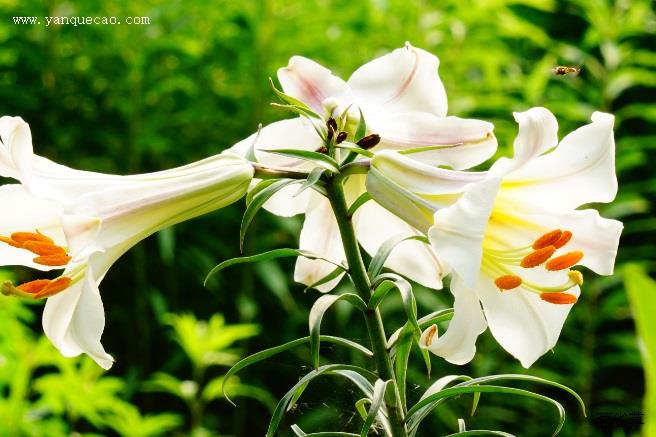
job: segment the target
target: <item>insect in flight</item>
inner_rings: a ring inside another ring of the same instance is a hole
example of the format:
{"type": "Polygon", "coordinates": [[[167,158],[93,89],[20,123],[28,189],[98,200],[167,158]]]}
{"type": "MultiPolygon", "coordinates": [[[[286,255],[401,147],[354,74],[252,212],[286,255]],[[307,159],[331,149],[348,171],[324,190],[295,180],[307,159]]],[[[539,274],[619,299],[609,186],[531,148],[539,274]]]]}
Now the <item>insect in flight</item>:
{"type": "Polygon", "coordinates": [[[555,75],[562,76],[570,74],[577,74],[579,73],[581,69],[580,67],[562,66],[557,66],[552,70],[555,75]]]}

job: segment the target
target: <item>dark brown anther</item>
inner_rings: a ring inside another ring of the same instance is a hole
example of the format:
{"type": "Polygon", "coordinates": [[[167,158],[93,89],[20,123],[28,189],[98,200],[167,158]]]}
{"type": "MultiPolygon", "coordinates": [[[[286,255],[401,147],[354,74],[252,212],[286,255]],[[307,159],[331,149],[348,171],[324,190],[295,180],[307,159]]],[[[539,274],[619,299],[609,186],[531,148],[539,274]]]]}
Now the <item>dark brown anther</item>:
{"type": "Polygon", "coordinates": [[[348,136],[347,132],[342,131],[340,132],[339,132],[336,138],[336,143],[339,144],[343,142],[348,136]]]}
{"type": "Polygon", "coordinates": [[[324,154],[326,154],[328,153],[328,149],[324,146],[320,146],[316,151],[316,152],[324,154]]]}
{"type": "Polygon", "coordinates": [[[364,137],[357,142],[357,145],[364,149],[368,149],[372,148],[377,145],[380,141],[381,137],[377,134],[371,134],[369,135],[364,137]]]}
{"type": "Polygon", "coordinates": [[[335,133],[338,129],[337,123],[335,119],[331,117],[327,120],[326,124],[328,133],[328,140],[332,139],[335,133]]]}

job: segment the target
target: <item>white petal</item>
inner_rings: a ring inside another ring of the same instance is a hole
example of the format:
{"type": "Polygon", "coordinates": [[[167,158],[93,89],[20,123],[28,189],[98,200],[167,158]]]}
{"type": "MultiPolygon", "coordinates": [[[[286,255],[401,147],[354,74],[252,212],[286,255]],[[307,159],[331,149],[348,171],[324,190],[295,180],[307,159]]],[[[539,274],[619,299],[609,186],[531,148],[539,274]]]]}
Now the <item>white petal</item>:
{"type": "Polygon", "coordinates": [[[75,258],[84,257],[88,257],[93,251],[102,249],[93,244],[101,228],[102,222],[101,218],[82,215],[67,214],[62,216],[62,225],[68,244],[70,254],[75,258]]]}
{"type": "Polygon", "coordinates": [[[304,190],[301,194],[297,195],[295,194],[299,191],[300,185],[298,184],[292,184],[281,189],[268,199],[262,207],[273,214],[283,217],[290,217],[303,213],[307,210],[311,197],[318,194],[311,189],[304,190]]]}
{"type": "Polygon", "coordinates": [[[486,172],[470,172],[447,170],[417,161],[410,156],[389,150],[381,150],[375,154],[371,161],[371,165],[384,174],[387,178],[414,193],[428,199],[433,196],[463,192],[469,184],[482,181],[486,176],[486,172]]]}
{"type": "MultiPolygon", "coordinates": [[[[62,209],[61,205],[56,202],[38,198],[29,194],[24,186],[19,184],[0,185],[0,204],[4,205],[2,219],[0,223],[0,236],[10,237],[13,232],[41,232],[54,240],[56,244],[64,247],[67,245],[60,219],[62,209]]],[[[61,269],[61,266],[48,266],[37,264],[32,261],[37,255],[27,250],[16,248],[0,241],[0,262],[4,265],[21,265],[41,270],[61,269]]]]}
{"type": "Polygon", "coordinates": [[[24,122],[21,117],[14,117],[4,116],[0,118],[0,137],[2,142],[0,145],[0,175],[17,179],[28,185],[31,174],[33,153],[31,132],[28,124],[24,122]]]}
{"type": "MultiPolygon", "coordinates": [[[[552,304],[541,300],[537,294],[519,289],[501,292],[496,288],[491,279],[484,276],[479,282],[477,289],[491,332],[495,338],[503,348],[519,360],[524,367],[528,368],[541,356],[555,346],[565,320],[573,304],[563,305],[552,304]]],[[[575,287],[567,292],[578,297],[580,292],[579,287],[575,287]]]]}
{"type": "Polygon", "coordinates": [[[317,63],[309,59],[299,56],[295,56],[290,59],[287,67],[278,69],[278,78],[285,93],[302,101],[320,115],[324,113],[323,103],[325,99],[332,97],[347,105],[350,104],[352,99],[350,90],[347,84],[340,78],[332,74],[329,70],[317,63]]]}
{"type": "Polygon", "coordinates": [[[474,291],[465,287],[461,280],[455,275],[451,285],[451,290],[455,297],[454,306],[454,315],[445,334],[441,336],[435,333],[430,344],[427,344],[428,335],[434,328],[430,328],[423,333],[420,340],[420,346],[429,350],[435,354],[444,358],[451,363],[460,365],[465,364],[473,359],[476,349],[475,345],[477,337],[486,330],[487,325],[477,297],[474,291]]]}
{"type": "Polygon", "coordinates": [[[479,275],[482,253],[482,242],[499,186],[500,180],[496,178],[490,178],[472,186],[455,204],[447,208],[438,210],[435,214],[435,225],[427,232],[432,245],[439,257],[462,278],[464,285],[469,288],[473,288],[479,275]]]}
{"type": "Polygon", "coordinates": [[[59,349],[64,356],[76,356],[82,353],[86,353],[104,369],[109,369],[113,363],[113,358],[106,353],[100,341],[104,329],[105,321],[103,305],[99,292],[91,271],[87,270],[85,277],[68,289],[48,299],[43,314],[43,325],[44,331],[53,344],[59,349]]]}
{"type": "Polygon", "coordinates": [[[367,120],[369,130],[381,136],[381,141],[373,150],[387,149],[403,151],[414,159],[433,165],[447,165],[457,169],[465,169],[481,163],[491,157],[495,152],[497,145],[496,139],[493,134],[493,124],[473,119],[464,119],[456,117],[439,117],[429,113],[413,112],[387,114],[367,120]]]}
{"type": "Polygon", "coordinates": [[[558,140],[557,136],[558,126],[556,118],[547,108],[536,107],[524,112],[516,112],[513,114],[515,119],[519,125],[519,131],[514,143],[514,156],[513,160],[517,166],[519,166],[537,157],[546,151],[554,147],[558,144],[558,140]]]}
{"type": "MultiPolygon", "coordinates": [[[[338,226],[330,205],[325,197],[317,195],[309,203],[300,237],[300,249],[312,252],[338,263],[344,262],[345,256],[338,226]]],[[[307,285],[311,285],[319,281],[335,269],[335,265],[322,260],[312,260],[302,257],[297,257],[294,275],[294,281],[307,285]]],[[[340,276],[327,283],[317,287],[322,292],[328,292],[337,285],[343,275],[340,276]]]]}
{"type": "MultiPolygon", "coordinates": [[[[402,275],[428,288],[442,289],[442,279],[445,274],[445,267],[440,262],[431,246],[421,242],[411,240],[403,242],[396,246],[385,263],[385,267],[389,268],[402,275]]],[[[356,228],[356,234],[361,245],[371,256],[375,255],[383,243],[393,236],[398,235],[422,235],[418,231],[399,218],[389,212],[372,200],[359,207],[353,218],[356,228]]]]}
{"type": "Polygon", "coordinates": [[[255,141],[255,154],[258,162],[268,166],[291,168],[302,170],[314,167],[307,161],[286,157],[262,151],[264,149],[293,149],[315,151],[324,144],[308,120],[300,117],[275,122],[263,127],[260,131],[237,143],[228,150],[244,157],[255,141]]]}
{"type": "Polygon", "coordinates": [[[504,180],[504,189],[512,190],[514,198],[529,200],[549,208],[563,211],[575,208],[585,203],[598,202],[611,202],[617,193],[617,183],[614,160],[615,148],[613,133],[613,115],[596,112],[592,118],[593,122],[576,130],[565,137],[554,151],[531,160],[517,170],[509,174],[504,180]]]}
{"type": "Polygon", "coordinates": [[[621,222],[601,217],[597,211],[592,209],[563,212],[555,212],[523,202],[506,202],[505,195],[498,200],[493,217],[497,215],[497,210],[503,210],[503,215],[490,222],[489,234],[500,235],[507,247],[520,247],[532,244],[540,236],[555,229],[568,230],[573,234],[572,239],[553,256],[572,251],[582,251],[584,256],[580,263],[599,274],[606,275],[612,274],[620,236],[623,226],[621,222]]]}
{"type": "Polygon", "coordinates": [[[421,49],[416,48],[408,43],[405,47],[397,49],[362,66],[354,72],[348,81],[359,104],[368,112],[382,106],[381,110],[388,112],[427,112],[442,117],[447,114],[447,100],[445,90],[438,74],[439,61],[437,57],[421,49]]]}

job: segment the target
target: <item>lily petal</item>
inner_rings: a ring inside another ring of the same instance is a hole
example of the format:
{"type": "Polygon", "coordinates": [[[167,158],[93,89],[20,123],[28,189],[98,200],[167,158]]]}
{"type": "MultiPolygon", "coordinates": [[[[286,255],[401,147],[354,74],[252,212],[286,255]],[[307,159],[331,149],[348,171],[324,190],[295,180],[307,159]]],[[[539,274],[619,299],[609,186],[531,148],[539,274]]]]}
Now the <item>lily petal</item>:
{"type": "Polygon", "coordinates": [[[500,183],[500,179],[491,177],[473,186],[453,205],[437,211],[434,217],[435,225],[429,229],[428,235],[432,245],[440,258],[458,274],[467,288],[473,288],[478,279],[482,256],[482,244],[484,235],[500,183]]]}
{"type": "Polygon", "coordinates": [[[491,157],[496,150],[497,142],[493,134],[493,124],[484,121],[473,119],[464,119],[456,117],[439,117],[430,113],[414,112],[407,112],[384,115],[367,120],[368,126],[371,131],[381,136],[381,142],[372,150],[388,149],[397,150],[410,155],[413,159],[433,165],[447,165],[457,169],[466,169],[481,163],[491,157]]]}
{"type": "Polygon", "coordinates": [[[287,148],[300,150],[315,151],[324,144],[313,128],[310,121],[304,118],[298,117],[291,119],[287,119],[272,123],[264,127],[259,131],[242,140],[231,147],[230,151],[244,157],[255,142],[255,155],[258,162],[268,166],[301,169],[312,169],[312,164],[304,160],[286,157],[266,152],[262,150],[287,148]]]}
{"type": "Polygon", "coordinates": [[[615,147],[613,135],[613,115],[595,112],[591,123],[576,130],[565,137],[554,151],[531,160],[506,176],[503,189],[512,190],[513,197],[538,202],[546,208],[564,211],[575,208],[585,203],[598,202],[610,202],[615,198],[617,191],[617,179],[615,173],[615,147]]]}
{"type": "MultiPolygon", "coordinates": [[[[436,254],[430,245],[414,240],[409,240],[401,243],[395,247],[386,262],[385,266],[406,277],[428,288],[441,289],[446,267],[440,262],[436,254]]],[[[356,228],[356,234],[361,245],[373,257],[385,241],[395,235],[421,235],[421,233],[373,201],[369,201],[358,209],[353,218],[356,228]]]]}
{"type": "Polygon", "coordinates": [[[508,247],[521,247],[529,244],[539,236],[555,229],[566,230],[572,232],[572,239],[560,250],[564,252],[581,251],[584,255],[579,264],[587,267],[599,274],[604,275],[612,274],[620,236],[623,226],[620,221],[602,218],[596,210],[573,210],[565,212],[557,212],[523,202],[506,202],[504,193],[503,197],[498,200],[498,204],[503,207],[504,214],[499,217],[496,207],[494,213],[495,219],[490,222],[489,229],[490,233],[502,236],[508,247]]]}
{"type": "Polygon", "coordinates": [[[47,336],[63,355],[70,357],[86,353],[104,369],[109,369],[113,363],[113,358],[106,353],[100,342],[105,323],[104,308],[90,265],[84,278],[68,289],[48,299],[43,314],[43,328],[47,336]]]}
{"type": "MultiPolygon", "coordinates": [[[[315,193],[311,198],[307,209],[304,223],[300,236],[300,249],[312,252],[339,263],[345,261],[345,255],[337,223],[328,200],[324,197],[315,193]]],[[[335,269],[335,265],[322,260],[313,260],[303,257],[298,257],[296,262],[294,276],[295,281],[309,286],[321,280],[335,269]]],[[[327,292],[333,289],[342,278],[343,274],[329,282],[317,287],[320,292],[327,292]]]]}
{"type": "Polygon", "coordinates": [[[323,106],[324,100],[331,97],[337,99],[342,105],[348,105],[352,102],[351,92],[348,85],[340,78],[332,74],[330,70],[307,58],[299,56],[295,56],[290,59],[287,67],[278,69],[278,78],[285,93],[300,100],[305,103],[316,112],[321,115],[325,112],[323,106]]]}
{"type": "Polygon", "coordinates": [[[486,330],[487,324],[476,295],[474,291],[466,287],[456,275],[451,285],[451,290],[455,297],[454,306],[454,315],[445,334],[436,338],[437,334],[436,325],[424,331],[419,342],[420,346],[424,348],[454,364],[460,365],[465,364],[473,359],[476,349],[475,344],[478,336],[486,330]]]}
{"type": "Polygon", "coordinates": [[[443,118],[447,112],[447,100],[445,90],[438,74],[439,61],[437,57],[421,49],[416,48],[407,43],[405,47],[397,49],[362,66],[352,74],[348,81],[358,102],[362,107],[366,115],[372,108],[381,107],[386,112],[427,112],[443,118]]]}
{"type": "Polygon", "coordinates": [[[514,156],[513,160],[518,167],[537,157],[558,144],[557,132],[558,130],[558,124],[554,115],[548,109],[541,107],[536,107],[524,112],[517,112],[513,113],[515,119],[519,125],[519,131],[514,143],[514,156]]]}
{"type": "Polygon", "coordinates": [[[28,124],[19,117],[2,116],[0,120],[0,175],[6,177],[17,179],[25,184],[29,184],[32,167],[32,159],[33,153],[31,132],[28,124]]]}
{"type": "MultiPolygon", "coordinates": [[[[537,294],[515,290],[500,292],[489,278],[482,277],[476,289],[480,298],[491,333],[503,348],[519,360],[524,367],[528,368],[540,357],[555,346],[565,320],[573,304],[557,305],[542,301],[537,294]]],[[[578,285],[567,292],[578,297],[580,293],[578,285]]],[[[554,275],[544,275],[546,277],[554,275]]]]}

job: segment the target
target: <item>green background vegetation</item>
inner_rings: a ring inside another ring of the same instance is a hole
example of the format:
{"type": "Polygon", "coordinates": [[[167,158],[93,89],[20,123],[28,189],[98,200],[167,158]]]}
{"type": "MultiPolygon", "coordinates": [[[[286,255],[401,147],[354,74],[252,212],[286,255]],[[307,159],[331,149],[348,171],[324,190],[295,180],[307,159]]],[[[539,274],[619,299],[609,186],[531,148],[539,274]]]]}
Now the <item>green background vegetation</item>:
{"type": "MultiPolygon", "coordinates": [[[[556,347],[527,372],[569,385],[581,394],[590,410],[587,419],[565,395],[541,387],[523,386],[563,400],[569,413],[563,436],[637,435],[638,427],[628,415],[643,412],[645,375],[656,375],[653,361],[644,372],[627,289],[637,305],[641,332],[648,346],[654,347],[654,282],[656,245],[654,216],[656,140],[656,16],[650,0],[491,0],[482,2],[382,0],[137,1],[133,2],[0,0],[0,114],[20,115],[31,125],[36,153],[75,167],[121,174],[165,169],[214,154],[253,132],[258,126],[288,116],[267,104],[274,98],[266,80],[294,54],[309,56],[346,78],[359,65],[408,41],[439,56],[452,114],[494,121],[502,155],[507,155],[517,129],[511,114],[539,104],[553,110],[560,122],[560,136],[587,122],[594,109],[616,114],[617,164],[621,192],[613,205],[598,205],[603,215],[625,222],[616,276],[588,280],[556,347]],[[64,26],[14,25],[11,16],[150,16],[151,25],[64,26]],[[582,66],[579,76],[556,77],[550,71],[556,65],[582,66]],[[604,422],[604,415],[619,417],[619,424],[604,422]]],[[[317,295],[293,283],[291,260],[232,268],[202,287],[203,276],[219,261],[238,255],[238,229],[243,203],[157,234],[132,250],[115,265],[100,287],[108,316],[103,343],[118,362],[106,375],[88,359],[62,359],[40,332],[41,305],[0,298],[0,436],[111,435],[140,436],[173,435],[263,435],[275,401],[309,369],[309,349],[304,346],[242,372],[227,388],[238,400],[236,409],[220,398],[221,377],[238,357],[306,335],[308,310],[317,295]]],[[[483,395],[477,415],[468,419],[469,398],[447,403],[422,425],[421,436],[445,435],[456,430],[458,416],[477,428],[499,429],[525,436],[548,436],[556,421],[556,413],[541,404],[500,395],[483,395]]],[[[358,397],[351,388],[334,379],[314,383],[280,429],[289,436],[289,424],[299,423],[304,430],[356,429],[361,422],[353,406],[358,397]]],[[[478,341],[478,354],[470,365],[458,368],[433,358],[433,378],[448,374],[520,373],[525,371],[485,333],[478,341]]],[[[245,251],[250,254],[278,247],[295,247],[301,219],[279,219],[263,212],[248,236],[245,251]]],[[[325,319],[322,332],[367,341],[362,322],[347,306],[338,305],[325,319]]],[[[415,401],[429,383],[418,353],[411,358],[409,398],[415,401]]],[[[449,292],[417,291],[421,315],[449,305],[449,292]]],[[[403,322],[402,306],[391,298],[382,309],[390,331],[403,322]]],[[[362,360],[326,344],[324,360],[362,360]]],[[[33,272],[15,269],[0,271],[4,278],[31,280],[33,272]]]]}

